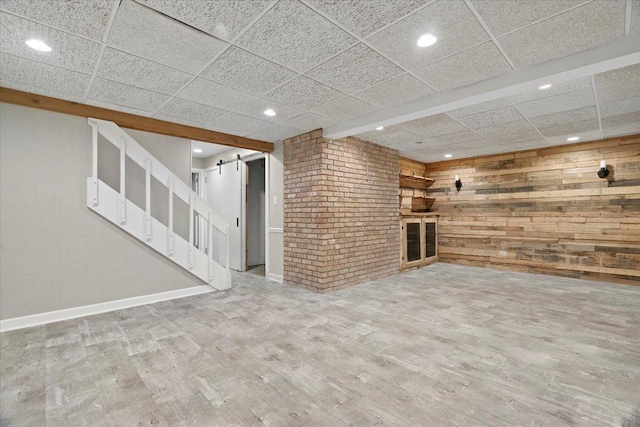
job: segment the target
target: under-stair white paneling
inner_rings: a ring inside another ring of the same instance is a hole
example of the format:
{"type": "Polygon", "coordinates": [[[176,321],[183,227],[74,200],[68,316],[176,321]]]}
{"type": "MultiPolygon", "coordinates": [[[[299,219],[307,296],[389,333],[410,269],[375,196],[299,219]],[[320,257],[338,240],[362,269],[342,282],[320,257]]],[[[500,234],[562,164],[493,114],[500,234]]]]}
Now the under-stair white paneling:
{"type": "MultiPolygon", "coordinates": [[[[188,288],[205,284],[92,212],[86,205],[86,180],[91,174],[91,128],[83,118],[7,104],[0,104],[0,159],[1,220],[0,225],[0,319],[8,319],[188,288]]],[[[177,175],[189,183],[191,160],[191,140],[135,132],[135,139],[177,175]]]]}

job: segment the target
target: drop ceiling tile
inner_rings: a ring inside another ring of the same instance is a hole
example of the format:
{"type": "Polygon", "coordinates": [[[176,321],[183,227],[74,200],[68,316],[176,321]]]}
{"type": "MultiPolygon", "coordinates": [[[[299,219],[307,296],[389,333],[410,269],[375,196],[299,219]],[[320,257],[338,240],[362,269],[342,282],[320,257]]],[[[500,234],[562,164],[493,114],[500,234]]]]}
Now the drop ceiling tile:
{"type": "Polygon", "coordinates": [[[2,87],[19,91],[26,92],[49,97],[57,98],[70,101],[82,103],[83,101],[83,95],[72,95],[64,92],[58,91],[54,89],[31,86],[26,85],[9,81],[2,81],[2,87]]]}
{"type": "Polygon", "coordinates": [[[516,105],[524,116],[530,119],[537,117],[585,107],[595,105],[592,88],[587,88],[566,93],[562,93],[557,95],[523,103],[516,105]]]}
{"type": "Polygon", "coordinates": [[[159,110],[158,109],[157,114],[166,117],[168,117],[180,120],[189,121],[200,124],[200,127],[209,126],[218,118],[228,113],[227,111],[181,99],[173,98],[159,110]]]}
{"type": "Polygon", "coordinates": [[[338,100],[314,109],[311,111],[317,114],[339,121],[343,121],[352,119],[366,115],[378,110],[378,108],[358,99],[351,97],[345,97],[338,100]]]}
{"type": "Polygon", "coordinates": [[[425,65],[466,49],[472,46],[489,40],[489,37],[462,0],[452,0],[436,2],[390,26],[368,38],[367,41],[380,52],[407,69],[413,69],[425,65]],[[432,34],[438,38],[437,44],[427,47],[417,47],[417,41],[420,36],[427,33],[432,34]]]}
{"type": "Polygon", "coordinates": [[[283,124],[291,127],[300,129],[306,132],[321,128],[325,128],[332,125],[339,123],[335,120],[331,119],[311,113],[306,113],[288,120],[283,123],[283,124]]]}
{"type": "Polygon", "coordinates": [[[227,0],[136,0],[140,3],[148,6],[179,21],[224,40],[230,41],[235,37],[267,8],[272,4],[272,0],[253,0],[249,1],[227,0]]]}
{"type": "Polygon", "coordinates": [[[496,76],[511,70],[510,66],[493,42],[488,42],[417,69],[413,71],[415,75],[437,91],[442,91],[464,86],[496,76]]]}
{"type": "Polygon", "coordinates": [[[360,37],[365,37],[374,32],[412,12],[418,8],[434,1],[432,0],[396,0],[392,1],[382,0],[369,0],[365,1],[351,0],[307,0],[307,3],[319,10],[337,22],[344,28],[360,37]]]}
{"type": "Polygon", "coordinates": [[[436,114],[436,115],[425,117],[407,122],[403,123],[403,127],[424,136],[431,137],[459,132],[468,130],[467,128],[450,117],[445,114],[436,114]]]}
{"type": "Polygon", "coordinates": [[[230,88],[202,78],[197,78],[175,96],[179,98],[222,109],[232,111],[240,107],[257,99],[257,96],[238,90],[230,88]]]}
{"type": "Polygon", "coordinates": [[[350,94],[391,79],[403,73],[403,70],[364,44],[360,43],[332,58],[326,62],[307,72],[306,75],[330,86],[350,94]]]}
{"type": "Polygon", "coordinates": [[[0,13],[0,51],[35,61],[87,74],[91,74],[98,59],[100,48],[98,43],[61,31],[1,12],[0,13]],[[33,38],[38,39],[46,43],[53,49],[49,52],[42,52],[31,49],[24,42],[33,38]]]}
{"type": "MultiPolygon", "coordinates": [[[[91,99],[87,99],[86,104],[87,104],[111,110],[118,111],[140,116],[149,117],[154,116],[152,112],[148,111],[141,110],[133,108],[125,107],[121,105],[117,105],[106,102],[91,99]]],[[[176,120],[168,120],[174,122],[176,120]]]]}
{"type": "Polygon", "coordinates": [[[275,123],[278,122],[282,122],[304,112],[297,107],[295,107],[284,104],[265,98],[261,98],[247,105],[245,105],[236,111],[237,113],[275,123]],[[270,108],[276,112],[276,116],[265,116],[264,111],[270,108]]]}
{"type": "Polygon", "coordinates": [[[8,11],[35,21],[95,40],[100,41],[104,35],[109,18],[115,2],[114,0],[79,1],[73,2],[69,1],[17,0],[1,0],[0,9],[8,11]]]}
{"type": "Polygon", "coordinates": [[[200,76],[234,88],[243,90],[257,94],[262,94],[277,87],[290,79],[294,78],[298,74],[293,71],[239,48],[232,46],[227,50],[206,69],[202,72],[200,76]]]}
{"type": "Polygon", "coordinates": [[[272,142],[277,142],[305,133],[299,129],[290,127],[282,124],[274,124],[249,136],[252,138],[272,142]]]}
{"type": "Polygon", "coordinates": [[[269,59],[298,71],[303,72],[323,62],[356,42],[356,39],[298,1],[281,1],[262,17],[237,40],[236,44],[269,59]]]}
{"type": "Polygon", "coordinates": [[[586,2],[586,0],[520,0],[516,1],[512,0],[472,0],[471,2],[496,37],[500,36],[538,21],[543,20],[571,8],[586,2]]]}
{"type": "Polygon", "coordinates": [[[593,140],[601,139],[599,129],[597,130],[589,130],[581,132],[559,135],[547,138],[548,142],[553,145],[559,145],[575,143],[583,142],[593,140]],[[567,141],[567,138],[577,136],[580,138],[578,141],[567,141]]]}
{"type": "Polygon", "coordinates": [[[622,100],[627,98],[640,96],[640,64],[625,67],[599,74],[594,76],[598,97],[598,101],[602,104],[622,100]]]}
{"type": "Polygon", "coordinates": [[[540,136],[532,126],[525,119],[519,120],[481,128],[477,130],[477,132],[492,142],[500,142],[506,140],[510,140],[519,134],[522,139],[524,134],[526,136],[525,140],[532,139],[540,136]]]}
{"type": "Polygon", "coordinates": [[[630,34],[640,33],[640,0],[632,0],[631,18],[630,27],[630,34]]]}
{"type": "Polygon", "coordinates": [[[595,106],[589,106],[583,108],[572,110],[531,118],[530,121],[534,126],[540,130],[551,127],[567,125],[573,123],[593,120],[597,121],[597,112],[595,106]]]}
{"type": "MultiPolygon", "coordinates": [[[[153,117],[159,120],[166,121],[172,123],[176,123],[184,125],[189,126],[200,128],[204,127],[203,126],[202,124],[197,122],[193,120],[176,118],[177,117],[166,116],[158,114],[155,114],[153,117]]],[[[205,128],[210,129],[209,127],[205,127],[205,128]]]]}
{"type": "Polygon", "coordinates": [[[246,136],[267,128],[273,125],[269,122],[242,115],[235,113],[231,113],[214,122],[209,128],[213,129],[217,131],[242,136],[246,136]]]}
{"type": "Polygon", "coordinates": [[[355,135],[358,138],[370,141],[374,141],[378,138],[384,135],[401,131],[406,131],[406,129],[400,125],[393,125],[391,126],[386,126],[380,130],[373,130],[359,134],[355,135]]]}
{"type": "Polygon", "coordinates": [[[459,121],[473,129],[485,127],[518,120],[522,120],[522,116],[514,106],[511,105],[497,109],[486,111],[458,118],[459,121]]]}
{"type": "Polygon", "coordinates": [[[544,62],[594,47],[624,36],[625,0],[596,0],[577,8],[498,38],[500,44],[517,67],[523,67],[544,62]]]}
{"type": "Polygon", "coordinates": [[[545,138],[550,138],[560,136],[570,137],[585,132],[599,132],[600,129],[599,122],[596,117],[595,119],[581,121],[577,121],[570,123],[542,127],[536,127],[545,138]]]}
{"type": "Polygon", "coordinates": [[[436,92],[414,77],[408,73],[387,82],[376,85],[355,94],[355,96],[369,103],[382,108],[392,107],[404,104],[424,98],[436,92]]]}
{"type": "Polygon", "coordinates": [[[501,143],[497,143],[493,148],[489,154],[496,154],[528,150],[539,148],[545,148],[550,146],[545,140],[540,137],[534,137],[529,139],[517,139],[505,141],[501,143]]]}
{"type": "Polygon", "coordinates": [[[466,107],[461,108],[447,112],[448,115],[452,117],[457,118],[492,110],[511,105],[509,101],[505,98],[500,98],[495,100],[494,100],[473,105],[466,107]]]}
{"type": "Polygon", "coordinates": [[[602,123],[603,135],[605,138],[609,137],[640,133],[640,112],[632,112],[630,113],[622,114],[602,118],[602,123]]]}
{"type": "Polygon", "coordinates": [[[313,80],[303,76],[300,76],[267,93],[265,97],[287,104],[297,106],[306,110],[328,103],[345,95],[343,93],[313,80]]]}
{"type": "Polygon", "coordinates": [[[603,104],[600,104],[600,111],[601,117],[607,117],[630,113],[639,112],[640,110],[640,97],[633,97],[617,101],[611,102],[603,104]]]}
{"type": "Polygon", "coordinates": [[[513,147],[519,147],[513,149],[527,149],[526,145],[544,146],[548,144],[546,140],[535,131],[532,129],[521,133],[511,134],[492,138],[490,141],[497,145],[510,145],[513,147]]]}
{"type": "Polygon", "coordinates": [[[192,76],[184,72],[126,53],[110,48],[106,48],[97,72],[97,76],[124,84],[165,94],[172,95],[179,89],[192,79],[192,76]]]}
{"type": "Polygon", "coordinates": [[[95,78],[88,95],[88,99],[125,107],[151,112],[155,111],[165,102],[170,98],[168,96],[154,92],[99,78],[95,78]]]}
{"type": "Polygon", "coordinates": [[[399,129],[397,130],[377,137],[373,142],[392,148],[397,149],[401,148],[406,149],[413,149],[420,146],[417,142],[424,142],[425,138],[424,137],[410,131],[403,129],[399,129]]]}
{"type": "Polygon", "coordinates": [[[155,62],[194,74],[198,73],[204,66],[225,48],[227,44],[209,35],[185,25],[154,10],[132,0],[122,0],[109,34],[108,43],[109,45],[155,62]]]}
{"type": "Polygon", "coordinates": [[[89,85],[92,76],[37,62],[11,55],[0,54],[0,80],[3,86],[11,88],[69,100],[81,101],[89,85]]]}
{"type": "Polygon", "coordinates": [[[473,143],[473,145],[485,145],[490,143],[481,136],[472,131],[466,130],[464,131],[431,137],[431,141],[437,146],[445,146],[466,143],[473,143]]]}
{"type": "Polygon", "coordinates": [[[519,104],[540,99],[547,98],[556,95],[570,92],[578,90],[591,88],[591,77],[585,77],[556,84],[547,89],[542,90],[538,89],[527,91],[521,93],[508,98],[515,104],[519,104]]]}

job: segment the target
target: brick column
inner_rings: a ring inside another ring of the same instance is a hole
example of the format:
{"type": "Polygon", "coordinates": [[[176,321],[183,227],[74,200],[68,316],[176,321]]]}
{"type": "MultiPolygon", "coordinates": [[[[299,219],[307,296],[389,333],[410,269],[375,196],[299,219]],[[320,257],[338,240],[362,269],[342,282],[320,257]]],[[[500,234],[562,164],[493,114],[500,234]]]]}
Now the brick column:
{"type": "Polygon", "coordinates": [[[323,138],[320,129],[284,141],[284,279],[286,283],[322,292],[335,290],[384,277],[398,272],[400,261],[399,203],[398,198],[398,152],[394,150],[352,137],[335,140],[323,138]]]}

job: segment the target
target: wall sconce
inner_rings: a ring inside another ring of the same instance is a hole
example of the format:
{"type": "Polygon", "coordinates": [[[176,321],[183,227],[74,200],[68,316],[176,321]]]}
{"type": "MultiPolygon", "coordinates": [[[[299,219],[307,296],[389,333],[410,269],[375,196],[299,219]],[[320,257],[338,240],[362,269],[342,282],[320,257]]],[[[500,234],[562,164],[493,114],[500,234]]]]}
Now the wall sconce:
{"type": "Polygon", "coordinates": [[[598,177],[603,179],[605,178],[609,175],[609,171],[607,169],[606,161],[604,160],[603,159],[600,163],[600,168],[598,172],[597,171],[598,177]]]}
{"type": "Polygon", "coordinates": [[[459,175],[455,175],[455,185],[458,192],[459,192],[462,186],[462,183],[459,177],[459,175]]]}

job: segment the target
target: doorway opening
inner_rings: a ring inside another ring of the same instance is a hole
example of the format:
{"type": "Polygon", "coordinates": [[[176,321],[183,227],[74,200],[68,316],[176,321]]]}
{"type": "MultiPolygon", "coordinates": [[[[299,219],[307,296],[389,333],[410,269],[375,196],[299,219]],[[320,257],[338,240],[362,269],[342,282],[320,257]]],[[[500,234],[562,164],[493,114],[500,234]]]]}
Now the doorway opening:
{"type": "MultiPolygon", "coordinates": [[[[229,227],[229,267],[234,270],[263,276],[267,276],[269,271],[268,258],[268,218],[267,203],[269,186],[268,181],[268,154],[244,149],[238,149],[207,143],[192,141],[192,189],[207,201],[210,206],[224,217],[229,227]]],[[[207,252],[208,236],[200,236],[205,228],[200,224],[203,218],[194,218],[194,247],[207,252]]],[[[213,250],[217,250],[217,243],[213,242],[213,250]]]]}
{"type": "Polygon", "coordinates": [[[265,276],[266,244],[265,246],[266,226],[266,158],[261,158],[247,162],[248,174],[246,211],[247,225],[247,231],[246,235],[247,243],[247,271],[257,275],[265,276]]]}

